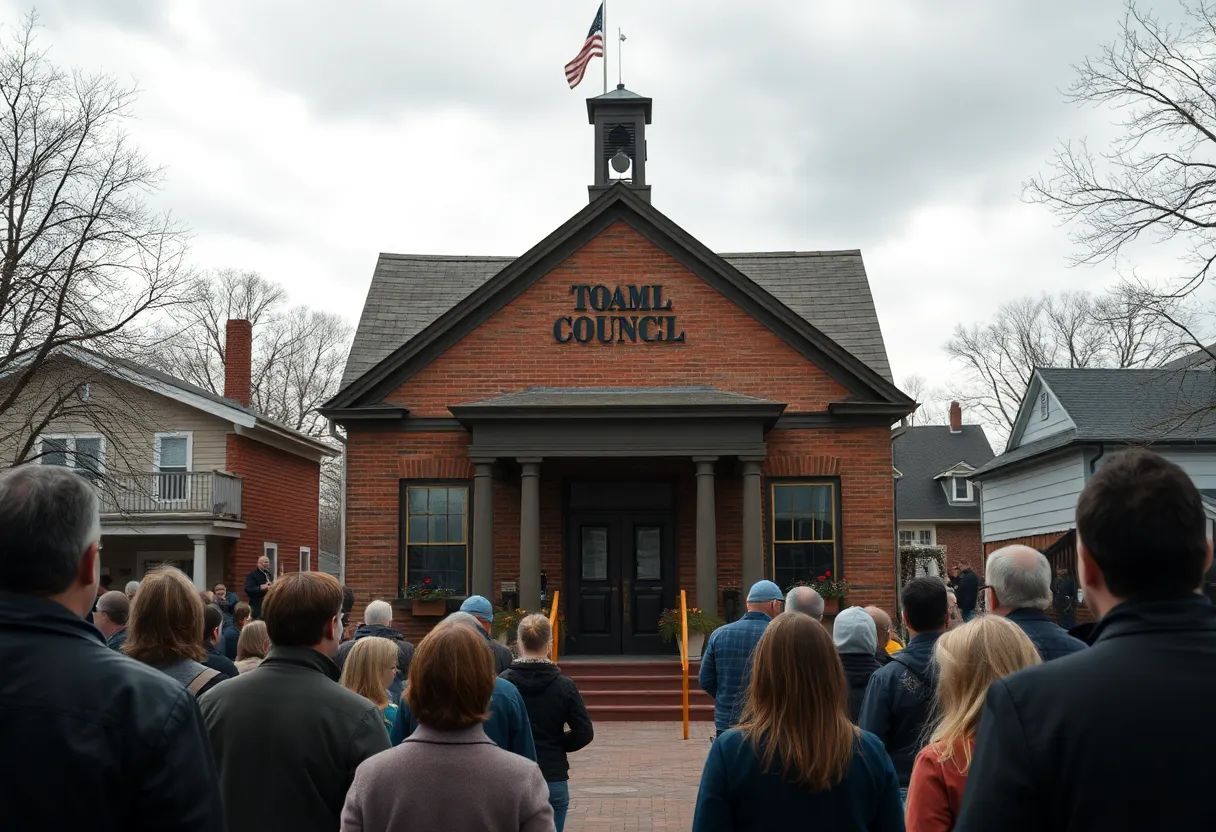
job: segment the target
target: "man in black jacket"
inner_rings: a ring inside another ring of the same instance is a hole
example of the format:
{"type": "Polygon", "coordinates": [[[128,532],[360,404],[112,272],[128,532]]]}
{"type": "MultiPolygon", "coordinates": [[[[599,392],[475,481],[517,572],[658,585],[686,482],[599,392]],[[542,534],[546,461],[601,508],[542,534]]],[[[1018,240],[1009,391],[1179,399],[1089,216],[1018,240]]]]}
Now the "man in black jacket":
{"type": "Polygon", "coordinates": [[[248,574],[245,581],[245,590],[251,610],[252,617],[257,620],[262,618],[261,610],[264,598],[274,580],[269,558],[264,555],[257,560],[257,567],[248,574]]]}
{"type": "Polygon", "coordinates": [[[1077,593],[1076,580],[1061,566],[1057,571],[1057,575],[1052,585],[1053,604],[1057,617],[1057,623],[1066,630],[1072,628],[1075,623],[1075,604],[1077,593]]]}
{"type": "Polygon", "coordinates": [[[1216,829],[1216,801],[1211,800],[1210,769],[1199,764],[1216,744],[1216,723],[1205,718],[1216,695],[1216,606],[1198,592],[1213,555],[1200,495],[1183,470],[1153,453],[1137,450],[1111,455],[1084,487],[1076,509],[1078,576],[1087,603],[1099,619],[1090,648],[994,682],[989,689],[956,832],[1094,829],[1216,829]]]}
{"type": "Polygon", "coordinates": [[[220,647],[222,636],[223,616],[219,608],[213,604],[206,604],[204,608],[204,630],[202,642],[207,655],[203,663],[207,667],[218,671],[228,678],[235,678],[239,672],[233,661],[224,654],[220,647]]]}
{"type": "Polygon", "coordinates": [[[341,587],[335,578],[322,572],[294,572],[277,579],[266,596],[263,612],[272,648],[257,670],[224,682],[199,698],[219,771],[229,832],[263,832],[273,830],[332,832],[339,828],[341,810],[358,764],[390,746],[380,711],[367,700],[337,684],[339,673],[332,660],[340,634],[341,587]]]}
{"type": "Polygon", "coordinates": [[[97,496],[91,484],[68,469],[29,464],[0,474],[0,732],[5,748],[0,757],[0,828],[16,830],[87,830],[105,832],[140,829],[193,830],[208,832],[223,829],[224,820],[215,767],[194,696],[166,675],[106,647],[98,631],[83,619],[93,606],[98,580],[100,527],[97,496]]]}
{"type": "Polygon", "coordinates": [[[1031,639],[1044,662],[1086,649],[1086,644],[1070,635],[1058,625],[1049,619],[1044,611],[1051,602],[1051,567],[1045,556],[1037,550],[1023,545],[1011,545],[994,551],[988,558],[985,572],[989,583],[987,589],[987,609],[1012,621],[1031,639]]]}
{"type": "Polygon", "coordinates": [[[954,582],[954,588],[959,612],[964,622],[970,621],[975,616],[978,599],[980,583],[978,577],[973,571],[969,563],[963,563],[962,568],[954,582]]]}

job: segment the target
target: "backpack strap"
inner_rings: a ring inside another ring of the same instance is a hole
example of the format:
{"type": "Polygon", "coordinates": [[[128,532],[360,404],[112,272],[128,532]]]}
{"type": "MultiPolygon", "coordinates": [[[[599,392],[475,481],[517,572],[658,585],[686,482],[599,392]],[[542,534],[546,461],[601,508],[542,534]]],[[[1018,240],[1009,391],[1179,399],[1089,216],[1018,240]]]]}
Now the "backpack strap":
{"type": "Polygon", "coordinates": [[[210,681],[220,674],[220,671],[208,667],[193,678],[187,687],[193,696],[197,698],[201,689],[207,685],[210,681]]]}

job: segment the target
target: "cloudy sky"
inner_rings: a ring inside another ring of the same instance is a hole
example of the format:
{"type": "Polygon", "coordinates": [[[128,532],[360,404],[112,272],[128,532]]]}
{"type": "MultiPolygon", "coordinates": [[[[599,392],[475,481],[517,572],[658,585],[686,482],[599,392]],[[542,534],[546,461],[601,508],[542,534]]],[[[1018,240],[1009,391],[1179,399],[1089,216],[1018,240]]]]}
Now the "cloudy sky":
{"type": "MultiPolygon", "coordinates": [[[[897,381],[914,372],[945,385],[953,370],[940,347],[956,322],[981,320],[1004,299],[1063,288],[1102,288],[1112,281],[1112,267],[1070,268],[1068,235],[1043,208],[1020,201],[1021,186],[1062,139],[1109,136],[1110,114],[1079,109],[1062,101],[1073,64],[1114,36],[1123,0],[870,0],[609,0],[609,33],[625,30],[624,81],[655,100],[648,169],[656,206],[712,248],[721,251],[860,248],[863,252],[897,381]]],[[[38,3],[45,42],[58,62],[137,81],[142,90],[131,132],[151,158],[167,166],[168,182],[156,199],[194,227],[197,265],[253,269],[287,285],[294,301],[333,310],[357,321],[377,253],[520,254],[586,204],[592,136],[583,99],[600,91],[600,62],[594,61],[582,88],[567,90],[561,67],[579,48],[599,0],[55,0],[38,3]]],[[[0,0],[7,28],[31,5],[0,0]]]]}

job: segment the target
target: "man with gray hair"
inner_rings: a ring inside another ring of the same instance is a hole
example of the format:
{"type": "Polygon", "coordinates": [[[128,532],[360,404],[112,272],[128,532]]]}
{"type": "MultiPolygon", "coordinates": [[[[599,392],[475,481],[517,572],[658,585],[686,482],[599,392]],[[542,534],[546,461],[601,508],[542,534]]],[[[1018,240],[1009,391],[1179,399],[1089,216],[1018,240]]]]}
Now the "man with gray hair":
{"type": "Polygon", "coordinates": [[[788,592],[785,602],[785,611],[802,613],[822,622],[825,605],[824,600],[818,592],[811,587],[803,586],[796,586],[788,592]]]}
{"type": "Polygon", "coordinates": [[[70,469],[32,464],[0,472],[0,703],[0,735],[20,763],[5,766],[0,791],[5,829],[168,829],[212,832],[226,825],[214,760],[194,695],[163,673],[107,648],[98,630],[84,621],[94,604],[100,575],[98,498],[93,485],[70,469]],[[64,783],[70,783],[71,799],[65,799],[64,783]]]}
{"type": "Polygon", "coordinates": [[[123,592],[111,591],[105,593],[98,600],[94,613],[93,624],[101,634],[110,650],[120,651],[127,638],[126,628],[131,604],[123,592]]]}
{"type": "Polygon", "coordinates": [[[369,603],[364,612],[364,623],[357,628],[352,638],[342,643],[334,657],[334,661],[341,673],[347,657],[358,639],[370,636],[389,639],[395,643],[398,652],[397,665],[397,674],[387,691],[393,703],[398,703],[404,690],[415,649],[414,645],[392,626],[393,614],[391,605],[383,600],[374,600],[369,603]]]}
{"type": "Polygon", "coordinates": [[[125,586],[125,594],[129,601],[133,601],[140,585],[139,581],[131,580],[125,586]]]}
{"type": "Polygon", "coordinates": [[[1024,545],[1012,545],[994,551],[987,560],[986,573],[988,584],[985,589],[989,612],[1006,617],[1019,626],[1032,641],[1045,662],[1086,649],[1085,643],[1075,638],[1049,619],[1045,612],[1052,602],[1051,580],[1052,576],[1050,564],[1041,552],[1024,545]]]}
{"type": "MultiPolygon", "coordinates": [[[[496,677],[489,710],[489,718],[482,726],[487,737],[501,748],[532,760],[536,761],[536,751],[530,721],[524,700],[516,687],[510,682],[500,677],[496,677]]],[[[416,730],[418,723],[414,720],[407,701],[403,697],[390,733],[390,741],[393,746],[399,745],[416,730]]],[[[481,624],[475,616],[467,612],[454,612],[435,626],[435,630],[459,626],[466,626],[481,631],[481,624]]],[[[487,661],[493,662],[493,658],[487,645],[487,661]]]]}

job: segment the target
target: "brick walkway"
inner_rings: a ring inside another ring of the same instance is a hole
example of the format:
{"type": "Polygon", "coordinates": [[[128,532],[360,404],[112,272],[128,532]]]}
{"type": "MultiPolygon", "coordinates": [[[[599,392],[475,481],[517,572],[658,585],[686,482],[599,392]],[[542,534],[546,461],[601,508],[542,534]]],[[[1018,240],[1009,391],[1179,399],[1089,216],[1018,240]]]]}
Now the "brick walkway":
{"type": "Polygon", "coordinates": [[[691,723],[689,741],[682,741],[682,726],[678,723],[624,723],[606,722],[595,725],[595,741],[586,749],[571,755],[571,805],[566,826],[567,832],[670,832],[691,829],[698,785],[713,728],[712,723],[691,723]]]}

